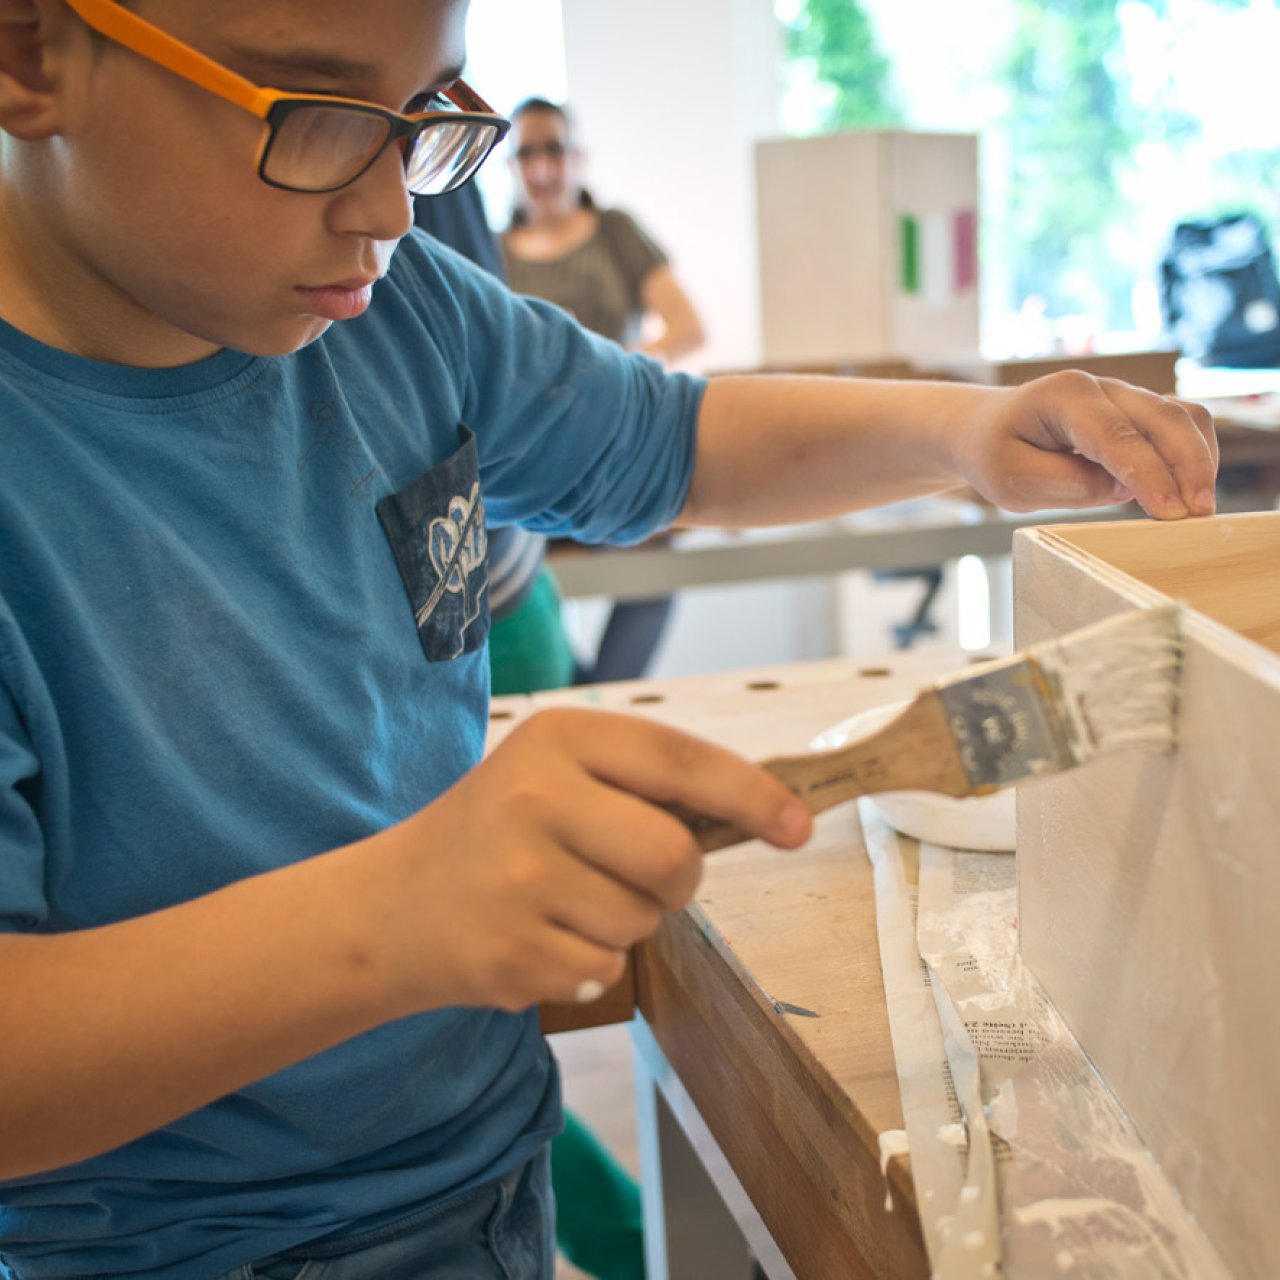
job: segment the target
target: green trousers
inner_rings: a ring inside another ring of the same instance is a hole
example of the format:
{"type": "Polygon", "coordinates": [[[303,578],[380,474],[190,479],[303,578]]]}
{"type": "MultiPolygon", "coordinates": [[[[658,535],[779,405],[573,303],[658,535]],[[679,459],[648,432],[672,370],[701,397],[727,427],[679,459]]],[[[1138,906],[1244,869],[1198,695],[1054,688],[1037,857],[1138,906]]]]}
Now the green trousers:
{"type": "Polygon", "coordinates": [[[550,570],[544,565],[540,570],[529,593],[514,611],[492,622],[489,635],[489,652],[493,694],[498,695],[534,693],[540,690],[567,687],[573,680],[575,658],[563,626],[558,586],[550,570]]]}
{"type": "Polygon", "coordinates": [[[592,1132],[573,1112],[565,1111],[565,1129],[551,1143],[551,1176],[557,1211],[556,1239],[559,1250],[575,1267],[598,1280],[645,1280],[642,1207],[639,1187],[592,1132]]]}

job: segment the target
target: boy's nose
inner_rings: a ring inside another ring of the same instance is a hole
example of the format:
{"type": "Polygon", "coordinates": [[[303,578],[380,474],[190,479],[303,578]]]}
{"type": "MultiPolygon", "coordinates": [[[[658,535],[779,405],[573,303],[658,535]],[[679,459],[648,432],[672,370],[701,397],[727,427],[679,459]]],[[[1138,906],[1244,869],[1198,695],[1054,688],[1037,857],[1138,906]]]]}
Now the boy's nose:
{"type": "Polygon", "coordinates": [[[329,220],[334,231],[357,232],[378,240],[398,240],[408,232],[413,222],[413,198],[407,186],[402,145],[392,145],[387,147],[370,168],[351,184],[334,193],[329,208],[329,220]]]}

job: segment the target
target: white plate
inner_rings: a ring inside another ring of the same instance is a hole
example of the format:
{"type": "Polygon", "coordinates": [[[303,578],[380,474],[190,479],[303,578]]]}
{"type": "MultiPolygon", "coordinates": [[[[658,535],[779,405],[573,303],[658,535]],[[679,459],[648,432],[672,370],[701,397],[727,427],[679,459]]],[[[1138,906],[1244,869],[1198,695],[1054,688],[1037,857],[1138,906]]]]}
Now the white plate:
{"type": "MultiPolygon", "coordinates": [[[[906,791],[880,794],[867,798],[893,828],[915,839],[956,848],[998,852],[1012,851],[1015,847],[1015,792],[1010,788],[985,796],[960,799],[928,792],[906,791]]],[[[835,725],[809,743],[813,750],[832,749],[861,738],[882,727],[899,714],[909,703],[905,701],[867,709],[835,725]]]]}

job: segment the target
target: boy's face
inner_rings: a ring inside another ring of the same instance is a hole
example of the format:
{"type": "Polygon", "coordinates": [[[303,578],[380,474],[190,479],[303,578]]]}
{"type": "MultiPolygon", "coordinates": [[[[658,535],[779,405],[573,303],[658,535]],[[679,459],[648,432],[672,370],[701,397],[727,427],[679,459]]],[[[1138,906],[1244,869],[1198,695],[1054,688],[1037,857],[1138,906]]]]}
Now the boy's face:
{"type": "MultiPolygon", "coordinates": [[[[94,36],[60,0],[32,0],[49,21],[45,37],[55,124],[35,145],[6,145],[0,225],[0,312],[38,338],[98,359],[140,365],[187,363],[225,345],[256,354],[284,354],[314,340],[335,320],[358,316],[413,218],[399,147],[391,147],[351,186],[321,195],[273,189],[258,177],[254,163],[263,125],[255,116],[131,52],[94,36]],[[38,263],[39,289],[33,288],[22,263],[38,263]]],[[[463,63],[465,0],[137,0],[134,12],[261,86],[363,99],[399,111],[455,80],[463,63]]]]}

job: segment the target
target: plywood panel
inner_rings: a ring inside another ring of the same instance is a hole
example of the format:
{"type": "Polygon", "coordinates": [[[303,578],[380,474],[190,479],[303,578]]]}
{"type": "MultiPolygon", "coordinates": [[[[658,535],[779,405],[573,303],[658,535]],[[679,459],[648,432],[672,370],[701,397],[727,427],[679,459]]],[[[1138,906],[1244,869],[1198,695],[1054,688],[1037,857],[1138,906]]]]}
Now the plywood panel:
{"type": "Polygon", "coordinates": [[[1176,367],[1180,352],[1170,350],[1097,353],[990,361],[953,366],[953,372],[967,380],[1002,386],[1017,386],[1052,373],[1072,369],[1085,371],[1100,377],[1112,377],[1167,395],[1177,394],[1176,367]]]}
{"type": "Polygon", "coordinates": [[[1166,524],[1153,522],[1111,523],[1054,530],[1053,537],[1169,597],[1185,601],[1197,611],[1275,651],[1280,651],[1280,522],[1274,513],[1264,512],[1166,524]]]}
{"type": "MultiPolygon", "coordinates": [[[[1019,896],[1023,954],[1232,1269],[1251,1280],[1280,1276],[1280,1234],[1273,1228],[1280,1195],[1280,1007],[1271,954],[1280,924],[1280,785],[1280,658],[1198,611],[1188,617],[1180,748],[1175,754],[1110,757],[1082,770],[1020,789],[1018,799],[1019,896]]],[[[1260,522],[1148,525],[1133,539],[1119,526],[1031,531],[1014,538],[1017,644],[1033,643],[1119,611],[1164,598],[1153,582],[1192,592],[1224,614],[1264,618],[1275,606],[1241,598],[1270,587],[1267,551],[1280,527],[1270,514],[1260,522]]]]}

